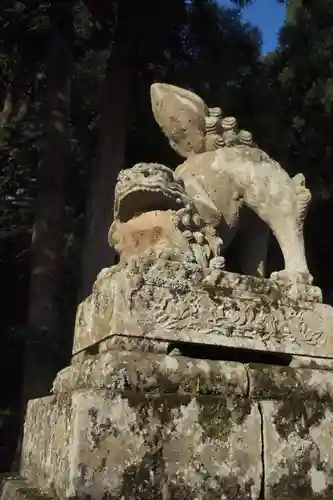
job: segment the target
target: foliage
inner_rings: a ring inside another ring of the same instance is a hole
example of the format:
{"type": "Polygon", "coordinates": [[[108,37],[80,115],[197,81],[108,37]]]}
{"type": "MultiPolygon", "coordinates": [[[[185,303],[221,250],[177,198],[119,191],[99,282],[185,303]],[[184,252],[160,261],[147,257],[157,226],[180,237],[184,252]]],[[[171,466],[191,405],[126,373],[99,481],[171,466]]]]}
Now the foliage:
{"type": "Polygon", "coordinates": [[[34,194],[35,166],[37,161],[41,135],[41,127],[38,123],[37,118],[39,114],[40,103],[37,98],[39,89],[43,82],[42,63],[46,56],[45,47],[47,46],[48,24],[46,13],[46,5],[35,1],[23,2],[14,2],[6,0],[1,4],[0,15],[1,30],[0,43],[0,95],[4,103],[3,110],[0,116],[0,205],[1,213],[0,234],[20,230],[27,230],[31,227],[32,215],[31,211],[34,194]]]}
{"type": "Polygon", "coordinates": [[[331,129],[333,117],[333,65],[331,55],[333,51],[333,0],[319,0],[315,2],[295,0],[289,0],[287,7],[287,22],[281,31],[278,50],[265,61],[276,119],[274,152],[292,174],[300,171],[304,172],[313,195],[313,200],[306,226],[307,245],[313,274],[318,278],[318,282],[330,296],[332,295],[331,274],[332,268],[330,255],[333,249],[333,239],[327,232],[333,207],[333,176],[332,172],[333,152],[331,137],[331,129]]]}
{"type": "Polygon", "coordinates": [[[302,6],[294,10],[292,20],[282,30],[280,36],[280,46],[271,68],[271,74],[276,81],[276,90],[280,101],[283,105],[283,117],[281,114],[281,124],[285,132],[284,143],[285,157],[297,168],[303,167],[311,176],[312,165],[316,165],[316,182],[331,179],[331,163],[333,150],[330,139],[333,108],[333,65],[331,56],[333,48],[333,30],[331,21],[333,13],[333,2],[329,0],[319,0],[314,3],[310,2],[303,2],[302,6]],[[319,171],[322,179],[317,175],[319,171]]]}

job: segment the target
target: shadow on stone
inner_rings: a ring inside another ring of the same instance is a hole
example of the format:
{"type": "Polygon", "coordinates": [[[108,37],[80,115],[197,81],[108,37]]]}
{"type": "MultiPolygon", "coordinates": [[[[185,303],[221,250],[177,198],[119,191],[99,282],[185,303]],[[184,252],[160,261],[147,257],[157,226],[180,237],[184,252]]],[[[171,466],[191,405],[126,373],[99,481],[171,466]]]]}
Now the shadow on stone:
{"type": "Polygon", "coordinates": [[[177,350],[184,356],[199,359],[206,359],[222,361],[232,361],[246,364],[250,363],[274,365],[285,366],[289,366],[292,360],[292,356],[284,353],[276,353],[244,349],[240,348],[233,348],[217,346],[213,346],[198,344],[181,342],[171,343],[168,350],[168,354],[171,354],[173,350],[177,350]]]}

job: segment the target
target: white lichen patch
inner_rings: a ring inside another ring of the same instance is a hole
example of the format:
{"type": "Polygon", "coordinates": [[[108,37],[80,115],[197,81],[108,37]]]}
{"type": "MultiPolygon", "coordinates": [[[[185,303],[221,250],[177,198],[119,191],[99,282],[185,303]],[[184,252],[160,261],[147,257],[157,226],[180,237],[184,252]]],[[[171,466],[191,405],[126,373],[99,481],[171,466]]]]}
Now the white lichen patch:
{"type": "Polygon", "coordinates": [[[177,359],[175,357],[166,355],[161,364],[161,368],[166,370],[167,371],[176,371],[179,367],[179,363],[177,359]]]}
{"type": "Polygon", "coordinates": [[[324,492],[326,490],[327,486],[327,481],[325,472],[312,467],[309,471],[309,475],[312,489],[315,494],[320,494],[324,492]]]}
{"type": "Polygon", "coordinates": [[[171,416],[173,425],[173,429],[169,436],[169,440],[164,446],[164,453],[166,460],[166,472],[172,481],[177,482],[180,480],[187,485],[193,490],[200,490],[202,486],[202,477],[200,473],[201,463],[198,456],[202,442],[203,430],[199,422],[199,416],[200,408],[198,403],[194,397],[188,405],[182,405],[178,408],[171,411],[171,416]]]}
{"type": "Polygon", "coordinates": [[[118,495],[121,487],[125,470],[140,463],[145,454],[150,450],[145,443],[144,435],[140,429],[136,409],[131,407],[128,400],[119,395],[110,399],[106,390],[99,393],[91,391],[75,395],[75,417],[76,423],[71,455],[71,491],[81,495],[92,495],[94,499],[99,500],[108,492],[118,495]]]}
{"type": "Polygon", "coordinates": [[[207,374],[209,374],[211,370],[208,362],[203,360],[200,360],[197,365],[197,368],[207,374]]]}

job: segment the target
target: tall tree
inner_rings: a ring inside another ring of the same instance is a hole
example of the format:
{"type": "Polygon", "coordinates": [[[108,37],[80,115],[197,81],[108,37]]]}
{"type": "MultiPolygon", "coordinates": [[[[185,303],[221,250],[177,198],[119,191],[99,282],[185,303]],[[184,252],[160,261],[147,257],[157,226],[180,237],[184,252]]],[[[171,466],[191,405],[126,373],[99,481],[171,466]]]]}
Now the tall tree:
{"type": "Polygon", "coordinates": [[[82,257],[82,278],[80,296],[85,297],[90,293],[92,284],[98,271],[102,268],[112,264],[112,253],[107,241],[107,234],[112,216],[112,195],[118,173],[124,165],[124,154],[129,114],[131,75],[131,54],[133,39],[133,19],[129,6],[129,2],[122,2],[119,9],[116,3],[108,6],[110,10],[105,12],[105,5],[91,2],[89,6],[96,19],[107,20],[111,18],[111,25],[114,29],[108,42],[110,53],[106,67],[99,114],[97,147],[91,173],[90,188],[86,209],[86,227],[84,247],[82,257]]]}
{"type": "Polygon", "coordinates": [[[68,147],[69,143],[68,128],[70,93],[70,77],[73,41],[73,2],[66,0],[55,0],[50,4],[49,13],[50,27],[49,50],[45,68],[45,91],[43,96],[42,121],[44,128],[44,142],[37,174],[37,192],[31,250],[31,269],[28,323],[31,333],[27,338],[27,344],[23,394],[24,400],[43,395],[50,385],[56,369],[52,360],[52,352],[48,351],[41,353],[39,349],[40,343],[36,342],[35,333],[54,338],[61,327],[59,321],[59,311],[57,305],[57,297],[62,270],[63,225],[65,204],[65,183],[68,164],[68,147]]]}

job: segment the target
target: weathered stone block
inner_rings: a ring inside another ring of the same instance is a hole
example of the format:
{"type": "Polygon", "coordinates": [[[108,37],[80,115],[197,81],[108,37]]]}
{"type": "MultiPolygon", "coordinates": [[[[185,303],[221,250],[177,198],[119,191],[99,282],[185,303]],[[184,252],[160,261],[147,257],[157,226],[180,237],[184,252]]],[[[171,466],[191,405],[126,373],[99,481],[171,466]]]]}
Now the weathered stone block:
{"type": "Polygon", "coordinates": [[[262,498],[265,484],[265,500],[288,500],[292,494],[307,499],[328,499],[333,493],[333,460],[331,456],[331,442],[333,434],[333,373],[326,370],[298,369],[283,366],[255,365],[172,356],[121,351],[107,351],[94,356],[88,355],[59,373],[54,383],[54,396],[29,402],[23,447],[21,474],[45,493],[66,500],[72,498],[97,500],[168,499],[195,498],[199,499],[262,498]]]}
{"type": "Polygon", "coordinates": [[[77,446],[72,466],[76,473],[72,478],[73,490],[81,497],[91,493],[93,498],[101,499],[107,492],[112,499],[159,498],[181,499],[185,497],[203,499],[209,494],[211,498],[229,497],[250,499],[259,497],[261,476],[260,419],[258,408],[247,401],[238,402],[211,397],[165,396],[149,398],[138,395],[118,395],[111,399],[107,392],[90,392],[74,394],[76,410],[81,417],[77,421],[77,446]]]}
{"type": "Polygon", "coordinates": [[[70,451],[74,431],[72,413],[72,403],[70,397],[56,398],[52,396],[29,401],[25,421],[21,461],[21,474],[33,484],[46,493],[52,494],[56,492],[60,495],[65,493],[70,480],[70,451]]]}
{"type": "Polygon", "coordinates": [[[304,368],[324,370],[328,370],[333,371],[333,358],[312,357],[300,356],[294,355],[289,365],[290,367],[297,368],[304,368]]]}
{"type": "Polygon", "coordinates": [[[137,392],[153,394],[170,394],[211,395],[229,397],[246,397],[249,390],[248,377],[246,367],[240,363],[219,361],[212,361],[166,355],[120,351],[107,351],[95,356],[88,356],[81,361],[65,368],[57,375],[53,385],[53,391],[57,394],[64,394],[74,390],[90,388],[99,389],[109,389],[114,391],[131,390],[137,392]]]}
{"type": "Polygon", "coordinates": [[[57,495],[61,500],[69,498],[99,500],[165,499],[176,500],[185,498],[210,499],[232,498],[237,499],[258,499],[261,491],[262,468],[261,418],[257,402],[251,403],[247,397],[248,386],[245,368],[235,363],[224,363],[151,355],[145,358],[138,354],[122,352],[108,352],[69,367],[61,373],[55,383],[56,396],[30,402],[26,419],[21,474],[47,493],[57,495]]]}
{"type": "Polygon", "coordinates": [[[265,500],[309,499],[326,500],[331,500],[333,495],[333,462],[332,447],[333,425],[333,403],[331,398],[325,401],[307,400],[298,399],[294,397],[287,397],[282,401],[264,401],[260,403],[263,421],[264,476],[265,480],[265,500]]]}

